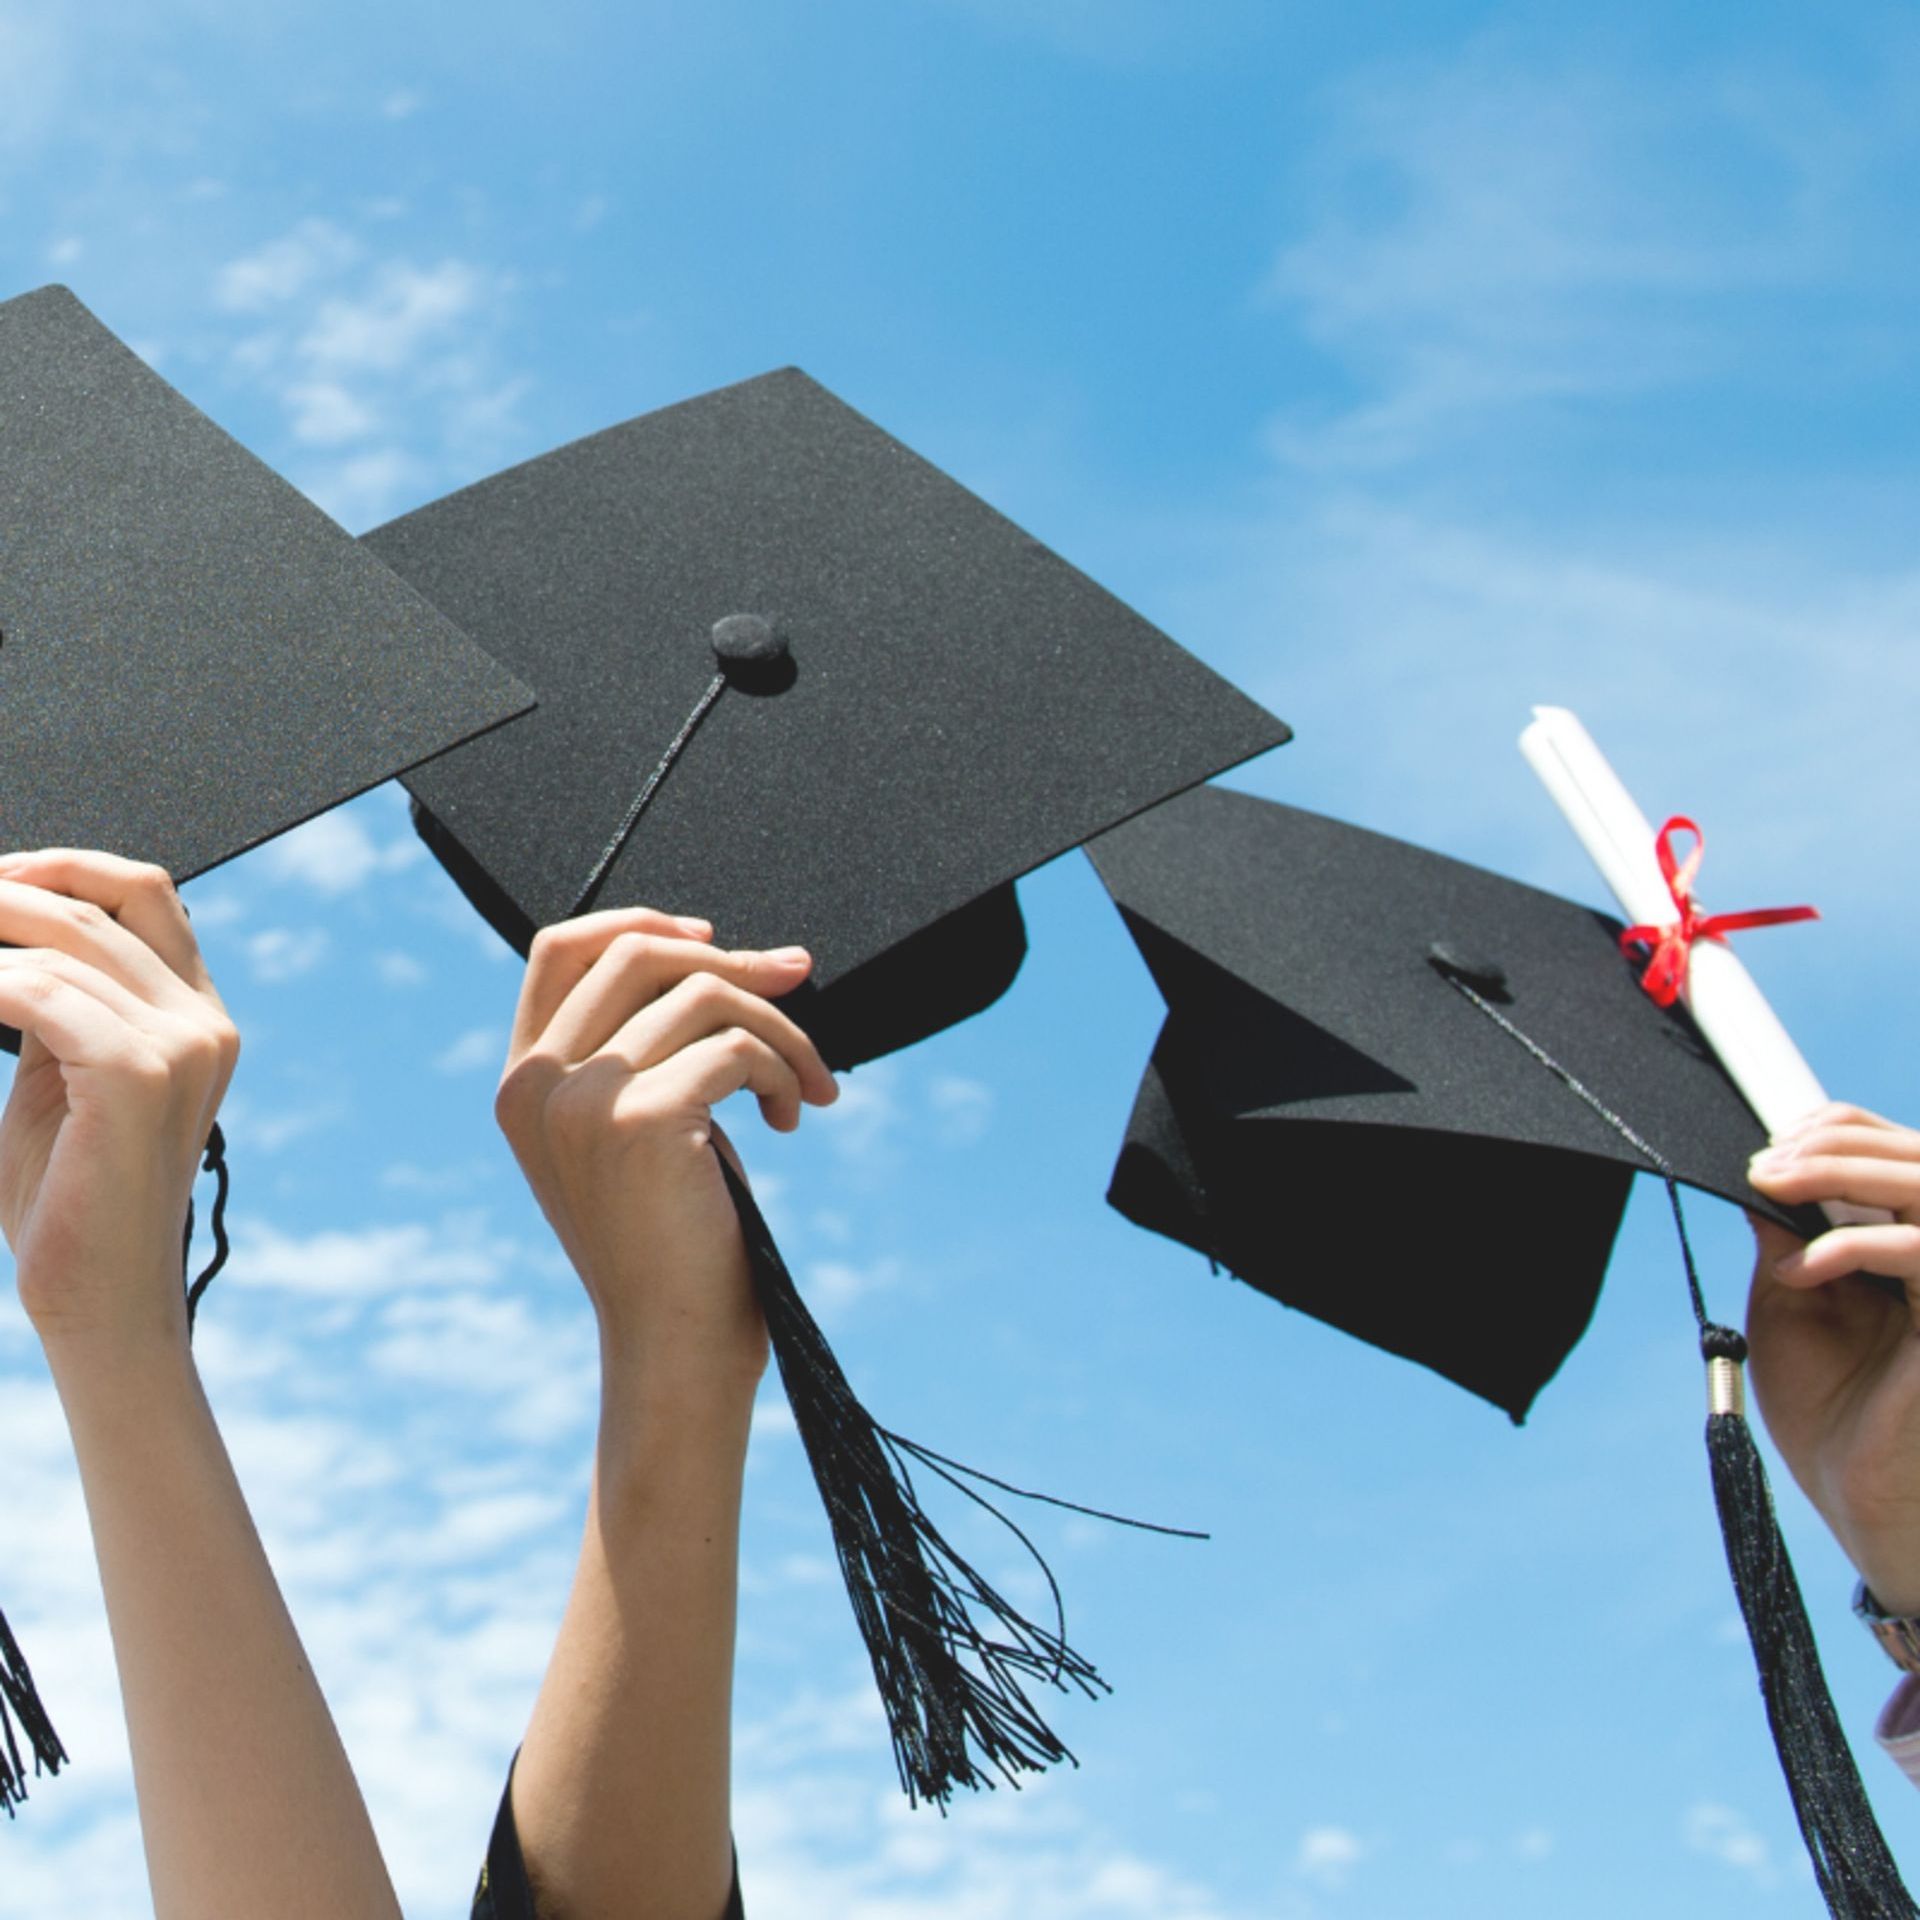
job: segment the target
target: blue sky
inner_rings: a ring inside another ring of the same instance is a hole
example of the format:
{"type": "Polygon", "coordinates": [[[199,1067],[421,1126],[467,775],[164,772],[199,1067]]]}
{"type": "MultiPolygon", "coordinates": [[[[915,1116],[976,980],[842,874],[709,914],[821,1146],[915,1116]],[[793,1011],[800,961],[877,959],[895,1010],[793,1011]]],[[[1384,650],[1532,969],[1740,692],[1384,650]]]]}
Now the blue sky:
{"type": "MultiPolygon", "coordinates": [[[[436,8],[0,0],[0,291],[64,280],[214,416],[356,530],[515,459],[705,387],[796,362],[1010,513],[1294,722],[1300,738],[1235,780],[1593,899],[1597,885],[1512,746],[1534,700],[1578,709],[1650,809],[1705,822],[1711,904],[1817,900],[1826,923],[1751,939],[1750,960],[1834,1091],[1916,1113],[1910,840],[1920,578],[1911,553],[1920,33],[1899,9],[1385,6],[1018,0],[436,8]]],[[[1454,1389],[1278,1309],[1111,1216],[1100,1195],[1157,1015],[1152,989],[1089,870],[1075,857],[1024,886],[1034,956],[1008,999],[968,1026],[866,1070],[792,1142],[739,1131],[794,1264],[875,1410],[923,1440],[1020,1481],[1215,1532],[1193,1547],[1048,1520],[1039,1529],[1114,1698],[1059,1713],[1082,1769],[933,1818],[900,1804],[816,1504],[777,1399],[765,1403],[751,1467],[739,1709],[739,1841],[755,1920],[1370,1920],[1815,1912],[1714,1538],[1685,1294],[1653,1191],[1636,1202],[1594,1328],[1521,1432],[1454,1389]]],[[[517,969],[415,846],[390,789],[199,882],[189,896],[248,1045],[230,1112],[238,1254],[203,1316],[202,1359],[244,1477],[368,1792],[411,1916],[459,1916],[566,1585],[591,1433],[592,1354],[584,1307],[492,1132],[488,1103],[517,969]]],[[[124,1744],[77,1487],[36,1350],[10,1299],[0,1310],[9,1606],[78,1762],[3,1835],[0,1911],[119,1919],[145,1906],[124,1744]]],[[[1846,1617],[1846,1569],[1781,1474],[1781,1502],[1844,1714],[1862,1745],[1890,1671],[1846,1617]]],[[[1730,1313],[1744,1288],[1745,1228],[1702,1202],[1710,1293],[1730,1313]]],[[[1920,1864],[1920,1803],[1870,1747],[1862,1759],[1896,1849],[1920,1864]]],[[[1466,1194],[1432,1229],[1438,1285],[1499,1195],[1466,1194]]]]}

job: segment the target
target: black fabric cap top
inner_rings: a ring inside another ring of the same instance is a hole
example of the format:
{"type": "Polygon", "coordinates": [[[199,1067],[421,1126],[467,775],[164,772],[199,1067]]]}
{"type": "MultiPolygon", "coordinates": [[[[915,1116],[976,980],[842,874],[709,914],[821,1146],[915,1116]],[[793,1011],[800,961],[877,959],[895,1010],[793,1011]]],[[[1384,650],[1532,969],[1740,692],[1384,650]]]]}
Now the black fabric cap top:
{"type": "Polygon", "coordinates": [[[1096,841],[1090,850],[1170,1009],[1128,1127],[1108,1199],[1132,1221],[1192,1245],[1259,1289],[1385,1349],[1420,1361],[1521,1418],[1588,1324],[1639,1157],[1633,1147],[1452,983],[1464,980],[1672,1162],[1678,1179],[1808,1230],[1749,1188],[1744,1169],[1766,1136],[1682,1010],[1656,1006],[1617,947],[1620,922],[1558,897],[1378,834],[1241,794],[1211,788],[1184,796],[1096,841]]]}
{"type": "Polygon", "coordinates": [[[0,851],[72,844],[154,861],[184,880],[529,707],[527,690],[322,513],[175,392],[63,288],[48,288],[0,304],[0,851]]]}
{"type": "Polygon", "coordinates": [[[1025,949],[1011,881],[1104,828],[1289,737],[1286,728],[1109,594],[803,374],[789,369],[631,420],[496,476],[375,530],[364,543],[536,689],[538,711],[411,774],[423,834],[494,927],[523,952],[535,930],[581,908],[642,904],[709,917],[727,946],[806,944],[817,962],[809,988],[785,1002],[840,1067],[911,1042],[985,1006],[1009,985],[1025,949]]]}

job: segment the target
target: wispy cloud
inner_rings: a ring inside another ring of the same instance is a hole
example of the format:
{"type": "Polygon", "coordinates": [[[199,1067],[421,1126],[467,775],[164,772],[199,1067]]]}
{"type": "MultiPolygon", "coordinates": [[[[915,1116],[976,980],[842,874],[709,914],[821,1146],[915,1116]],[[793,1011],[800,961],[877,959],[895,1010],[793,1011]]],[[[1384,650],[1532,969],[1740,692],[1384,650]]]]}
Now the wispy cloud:
{"type": "Polygon", "coordinates": [[[1685,1845],[1749,1879],[1755,1886],[1770,1889],[1779,1883],[1779,1874],[1768,1842],[1740,1812],[1719,1803],[1699,1802],[1688,1809],[1682,1826],[1685,1845]]]}
{"type": "Polygon", "coordinates": [[[424,858],[424,849],[412,835],[398,835],[383,844],[376,841],[362,814],[342,808],[322,815],[271,842],[263,852],[263,864],[274,879],[301,883],[326,896],[336,896],[358,889],[376,874],[401,870],[424,858]]]}
{"type": "Polygon", "coordinates": [[[433,1069],[440,1074],[456,1075],[492,1069],[500,1065],[505,1053],[506,1034],[492,1025],[467,1030],[441,1050],[432,1061],[433,1069]]]}
{"type": "Polygon", "coordinates": [[[1366,1845],[1352,1829],[1338,1825],[1322,1825],[1308,1829],[1301,1837],[1295,1851],[1294,1870],[1303,1878],[1332,1892],[1345,1886],[1367,1853],[1366,1845]]]}
{"type": "Polygon", "coordinates": [[[293,980],[314,970],[325,958],[331,944],[326,929],[273,927],[264,929],[246,938],[245,949],[248,965],[255,979],[265,984],[277,984],[293,980]]]}
{"type": "Polygon", "coordinates": [[[360,243],[334,222],[318,218],[305,220],[286,233],[252,251],[228,261],[216,273],[212,294],[215,307],[230,313],[256,315],[280,309],[359,260],[360,243]]]}
{"type": "Polygon", "coordinates": [[[1305,229],[1282,249],[1265,290],[1315,343],[1350,370],[1360,390],[1350,404],[1277,424],[1273,444],[1287,459],[1318,469],[1386,468],[1429,454],[1466,430],[1497,424],[1510,433],[1518,409],[1642,392],[1715,373],[1742,303],[1832,280],[1837,266],[1834,209],[1853,139],[1833,139],[1832,108],[1809,92],[1722,73],[1665,75],[1522,57],[1497,33],[1445,61],[1388,65],[1350,81],[1338,94],[1328,133],[1302,174],[1305,229]]]}
{"type": "MultiPolygon", "coordinates": [[[[235,373],[275,397],[292,446],[309,457],[298,476],[312,496],[335,517],[355,526],[384,517],[406,496],[457,464],[483,460],[512,438],[526,379],[501,368],[496,348],[499,316],[512,288],[510,277],[473,260],[450,255],[426,261],[378,248],[338,219],[312,218],[220,266],[213,278],[216,307],[251,324],[230,352],[235,373]]],[[[389,98],[410,113],[418,98],[402,93],[389,98]]]]}
{"type": "Polygon", "coordinates": [[[490,1284],[504,1274],[515,1251],[510,1243],[489,1235],[479,1222],[455,1217],[433,1226],[418,1222],[296,1235],[254,1218],[236,1221],[231,1276],[235,1285],[345,1298],[378,1297],[413,1287],[490,1284]]]}

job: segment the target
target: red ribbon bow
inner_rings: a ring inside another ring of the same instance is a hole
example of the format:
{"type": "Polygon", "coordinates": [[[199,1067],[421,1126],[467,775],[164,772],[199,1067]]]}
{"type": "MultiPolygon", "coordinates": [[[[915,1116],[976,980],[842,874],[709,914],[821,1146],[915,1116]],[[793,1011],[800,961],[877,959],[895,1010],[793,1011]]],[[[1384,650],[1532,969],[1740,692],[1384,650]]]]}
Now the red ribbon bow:
{"type": "Polygon", "coordinates": [[[1656,854],[1679,918],[1663,926],[1643,925],[1626,928],[1619,937],[1623,953],[1638,945],[1653,950],[1640,984],[1662,1008],[1673,1005],[1685,984],[1692,944],[1699,938],[1719,940],[1730,931],[1820,918],[1816,909],[1806,905],[1710,915],[1701,912],[1692,891],[1704,850],[1704,836],[1692,819],[1677,815],[1668,819],[1656,837],[1656,854]],[[1692,834],[1696,844],[1683,862],[1676,857],[1672,838],[1679,833],[1692,834]]]}

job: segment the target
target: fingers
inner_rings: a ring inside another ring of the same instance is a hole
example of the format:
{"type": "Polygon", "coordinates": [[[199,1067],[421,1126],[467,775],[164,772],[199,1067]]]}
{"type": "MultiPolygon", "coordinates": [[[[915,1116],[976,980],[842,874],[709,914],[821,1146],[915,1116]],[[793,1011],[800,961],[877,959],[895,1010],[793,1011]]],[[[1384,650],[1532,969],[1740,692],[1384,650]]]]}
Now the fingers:
{"type": "MultiPolygon", "coordinates": [[[[770,953],[722,951],[702,943],[628,931],[615,938],[563,1002],[536,1043],[539,1051],[572,1065],[598,1051],[642,1010],[670,994],[710,1007],[731,1007],[746,1012],[749,1000],[774,1018],[770,1023],[753,1013],[755,1031],[772,1040],[777,1031],[810,1057],[813,1048],[790,1019],[771,1008],[767,998],[789,991],[810,971],[810,958],[799,948],[770,953]]],[[[830,1080],[823,1065],[817,1067],[816,1084],[830,1080]]]]}
{"type": "Polygon", "coordinates": [[[533,940],[510,1045],[510,1059],[532,1046],[546,1028],[560,1005],[615,938],[624,933],[651,934],[689,941],[709,941],[713,929],[705,920],[668,915],[645,907],[591,913],[540,931],[533,940]]]}
{"type": "Polygon", "coordinates": [[[210,983],[186,910],[169,875],[160,867],[98,852],[64,849],[51,849],[0,858],[0,878],[38,887],[100,908],[155,953],[173,972],[197,990],[210,983]]]}
{"type": "Polygon", "coordinates": [[[766,1110],[769,1123],[786,1132],[799,1124],[801,1104],[828,1105],[838,1098],[838,1086],[807,1035],[767,1000],[711,972],[688,975],[661,997],[640,1009],[606,1042],[601,1052],[621,1060],[634,1074],[648,1073],[699,1042],[731,1034],[746,1036],[774,1053],[786,1070],[781,1099],[766,1110]]]}
{"type": "Polygon", "coordinates": [[[131,1072],[158,1085],[165,1079],[165,1063],[159,1052],[139,1029],[117,1015],[103,999],[46,967],[18,963],[0,967],[0,1021],[16,1027],[42,1044],[63,1066],[91,1068],[109,1072],[131,1072]]]}
{"type": "Polygon", "coordinates": [[[1920,1222],[1920,1134],[1906,1128],[1853,1119],[1815,1126],[1763,1151],[1750,1163],[1749,1178],[1759,1191],[1785,1205],[1841,1202],[1890,1210],[1910,1223],[1920,1222]]]}
{"type": "Polygon", "coordinates": [[[1771,1273],[1783,1286],[1809,1290],[1857,1273],[1870,1273],[1901,1281],[1908,1287],[1910,1299],[1920,1284],[1920,1225],[1902,1224],[1839,1227],[1819,1236],[1801,1248],[1785,1252],[1772,1263],[1771,1273]]]}
{"type": "Polygon", "coordinates": [[[696,1108],[710,1108],[743,1089],[756,1095],[768,1123],[780,1131],[792,1131],[799,1123],[802,1104],[800,1081],[791,1064],[771,1045],[741,1027],[717,1032],[681,1048],[651,1074],[635,1078],[616,1106],[617,1116],[624,1110],[641,1121],[662,1113],[680,1113],[696,1108]]]}
{"type": "Polygon", "coordinates": [[[106,974],[138,996],[156,1005],[182,1005],[196,990],[143,940],[96,903],[0,876],[0,941],[17,947],[53,949],[106,974]]]}
{"type": "Polygon", "coordinates": [[[109,1013],[133,1027],[147,1032],[164,1023],[165,1015],[103,971],[53,949],[0,949],[0,974],[13,973],[30,977],[43,976],[60,980],[100,1002],[109,1013]]]}

